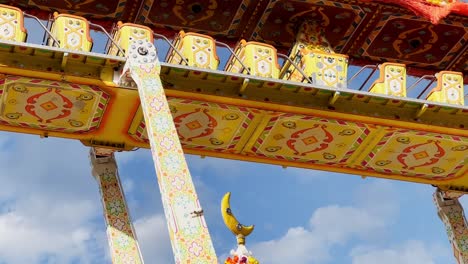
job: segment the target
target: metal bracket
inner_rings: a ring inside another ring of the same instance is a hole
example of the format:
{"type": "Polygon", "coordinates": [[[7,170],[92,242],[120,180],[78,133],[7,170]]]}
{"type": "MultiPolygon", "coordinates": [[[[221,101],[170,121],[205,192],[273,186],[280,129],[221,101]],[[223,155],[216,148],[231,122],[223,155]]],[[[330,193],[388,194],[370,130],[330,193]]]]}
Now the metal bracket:
{"type": "Polygon", "coordinates": [[[110,149],[97,148],[91,147],[90,150],[90,159],[93,165],[95,164],[99,164],[108,163],[114,160],[114,150],[110,149]]]}
{"type": "Polygon", "coordinates": [[[126,63],[123,68],[119,73],[117,80],[118,85],[129,87],[136,88],[136,85],[130,75],[128,70],[129,64],[133,63],[140,64],[154,63],[154,62],[158,61],[157,52],[155,46],[151,43],[145,40],[138,40],[131,43],[127,52],[127,59],[126,63]]]}
{"type": "Polygon", "coordinates": [[[339,98],[340,97],[340,93],[339,91],[335,91],[331,97],[329,99],[328,105],[331,106],[333,106],[339,98]]]}
{"type": "Polygon", "coordinates": [[[417,112],[415,117],[418,118],[422,116],[427,109],[428,108],[428,104],[424,103],[419,109],[417,112]]]}
{"type": "Polygon", "coordinates": [[[201,210],[196,210],[192,212],[191,213],[192,217],[195,218],[195,217],[199,217],[203,216],[204,212],[203,209],[199,209],[201,210]]]}
{"type": "Polygon", "coordinates": [[[464,194],[460,194],[452,195],[452,192],[443,191],[439,189],[437,189],[434,195],[434,200],[437,206],[441,208],[444,208],[456,206],[461,206],[459,202],[458,198],[462,196],[464,194]]]}
{"type": "Polygon", "coordinates": [[[248,85],[250,80],[249,78],[245,78],[242,84],[240,89],[240,93],[243,93],[246,89],[248,85]]]}

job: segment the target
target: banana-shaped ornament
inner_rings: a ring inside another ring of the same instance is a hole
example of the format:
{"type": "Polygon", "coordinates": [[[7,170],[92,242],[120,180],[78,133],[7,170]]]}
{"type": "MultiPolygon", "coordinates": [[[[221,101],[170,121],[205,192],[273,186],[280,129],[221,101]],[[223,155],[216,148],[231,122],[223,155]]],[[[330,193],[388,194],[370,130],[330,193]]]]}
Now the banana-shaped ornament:
{"type": "Polygon", "coordinates": [[[224,195],[224,196],[221,203],[221,213],[225,224],[237,238],[238,240],[238,244],[245,244],[245,237],[249,235],[254,229],[254,225],[249,226],[245,226],[240,223],[239,222],[234,215],[230,207],[230,197],[231,193],[229,192],[224,195]]]}

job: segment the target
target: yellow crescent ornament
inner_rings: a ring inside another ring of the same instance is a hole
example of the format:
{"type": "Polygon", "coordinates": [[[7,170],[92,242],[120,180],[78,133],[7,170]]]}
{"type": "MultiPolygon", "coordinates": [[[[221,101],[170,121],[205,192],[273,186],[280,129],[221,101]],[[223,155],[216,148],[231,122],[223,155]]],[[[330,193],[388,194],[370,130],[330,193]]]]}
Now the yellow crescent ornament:
{"type": "Polygon", "coordinates": [[[231,192],[227,192],[222,199],[221,206],[221,213],[225,224],[238,239],[238,244],[244,244],[245,242],[245,237],[249,235],[254,229],[254,225],[249,226],[245,226],[239,223],[239,222],[235,217],[230,207],[230,198],[231,192]]]}

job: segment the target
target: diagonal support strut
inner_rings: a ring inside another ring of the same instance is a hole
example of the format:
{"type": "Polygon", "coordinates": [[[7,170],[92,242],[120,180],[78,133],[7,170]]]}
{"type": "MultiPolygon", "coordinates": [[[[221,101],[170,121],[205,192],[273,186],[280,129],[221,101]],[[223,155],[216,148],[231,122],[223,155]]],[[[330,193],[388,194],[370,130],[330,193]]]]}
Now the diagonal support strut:
{"type": "Polygon", "coordinates": [[[164,209],[175,259],[175,263],[217,263],[217,259],[208,229],[199,202],[197,195],[184,155],[159,75],[161,68],[156,54],[156,50],[153,44],[146,41],[139,40],[132,43],[128,51],[127,58],[121,77],[121,81],[128,83],[132,81],[136,84],[140,97],[142,110],[147,128],[149,140],[156,171],[164,209]]]}

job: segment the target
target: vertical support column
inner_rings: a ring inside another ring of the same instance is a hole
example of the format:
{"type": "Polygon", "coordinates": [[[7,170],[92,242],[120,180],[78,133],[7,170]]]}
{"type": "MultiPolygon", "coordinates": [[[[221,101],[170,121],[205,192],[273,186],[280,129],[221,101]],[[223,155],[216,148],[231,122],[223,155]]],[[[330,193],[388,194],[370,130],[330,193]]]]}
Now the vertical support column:
{"type": "Polygon", "coordinates": [[[458,199],[462,194],[448,192],[444,192],[439,189],[438,188],[434,194],[434,202],[437,208],[439,216],[445,225],[448,236],[453,249],[454,255],[458,264],[468,264],[468,231],[467,224],[463,209],[458,199]]]}
{"type": "Polygon", "coordinates": [[[112,152],[103,155],[92,148],[90,152],[90,157],[92,165],[92,173],[99,185],[104,209],[104,214],[107,226],[107,232],[111,256],[113,264],[142,264],[143,262],[134,230],[132,224],[118,174],[118,170],[114,156],[112,152]]]}
{"type": "Polygon", "coordinates": [[[137,84],[151,148],[169,231],[171,241],[175,259],[175,263],[218,263],[212,242],[192,180],[184,155],[159,75],[160,71],[160,65],[156,55],[156,50],[152,43],[140,40],[132,43],[128,51],[128,59],[123,71],[121,82],[130,83],[130,78],[137,84]]]}

